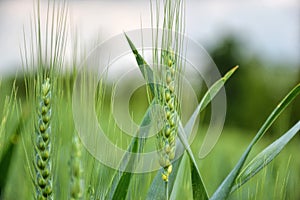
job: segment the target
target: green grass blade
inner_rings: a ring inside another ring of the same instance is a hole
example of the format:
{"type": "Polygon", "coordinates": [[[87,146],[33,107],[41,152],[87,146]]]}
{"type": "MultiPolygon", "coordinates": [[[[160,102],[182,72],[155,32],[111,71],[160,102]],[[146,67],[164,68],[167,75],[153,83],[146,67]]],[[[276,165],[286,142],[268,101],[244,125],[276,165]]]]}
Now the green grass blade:
{"type": "Polygon", "coordinates": [[[202,179],[201,175],[197,166],[196,163],[192,162],[190,162],[191,176],[192,186],[193,198],[196,200],[204,200],[208,199],[208,194],[202,179]]]}
{"type": "Polygon", "coordinates": [[[155,93],[155,89],[154,85],[155,77],[152,69],[151,68],[144,59],[139,53],[135,46],[126,33],[124,33],[130,47],[136,59],[136,61],[142,74],[144,78],[147,82],[149,85],[152,95],[156,94],[155,93]]]}
{"type": "Polygon", "coordinates": [[[187,135],[186,137],[185,131],[181,123],[181,121],[179,121],[179,126],[178,135],[188,154],[190,159],[191,174],[192,184],[193,194],[193,198],[196,199],[206,200],[208,199],[208,195],[204,184],[201,176],[200,171],[197,165],[195,158],[188,142],[187,135]]]}
{"type": "Polygon", "coordinates": [[[188,167],[189,169],[190,161],[189,163],[189,158],[186,152],[184,152],[183,156],[181,158],[181,163],[180,165],[176,176],[177,176],[176,180],[174,182],[173,188],[171,193],[170,195],[170,199],[176,199],[180,198],[177,196],[182,196],[183,191],[182,190],[183,180],[186,179],[187,174],[186,173],[188,167]]]}
{"type": "Polygon", "coordinates": [[[6,183],[8,179],[9,171],[10,167],[12,164],[12,162],[11,162],[18,143],[22,127],[23,123],[22,124],[22,119],[20,119],[18,124],[12,135],[8,145],[6,149],[1,158],[0,163],[0,193],[5,187],[6,183]]]}
{"type": "Polygon", "coordinates": [[[296,87],[291,90],[288,94],[278,105],[273,111],[262,126],[250,144],[245,151],[240,159],[236,165],[230,173],[225,179],[213,195],[211,199],[212,200],[222,200],[227,198],[230,193],[231,190],[237,177],[243,166],[252,148],[257,142],[265,133],[274,122],[285,109],[294,99],[300,92],[300,85],[299,83],[296,87]]]}
{"type": "MultiPolygon", "coordinates": [[[[135,166],[131,164],[134,163],[138,162],[138,157],[134,155],[130,154],[131,153],[141,153],[143,150],[146,139],[145,139],[146,134],[149,134],[144,131],[142,133],[139,131],[136,137],[132,138],[131,142],[127,150],[127,152],[123,158],[121,162],[120,166],[126,166],[125,168],[125,172],[117,171],[113,178],[112,182],[107,193],[106,194],[106,199],[114,199],[118,200],[121,199],[125,199],[127,194],[131,179],[134,173],[126,172],[134,169],[129,169],[130,166],[135,166]],[[137,137],[141,134],[143,134],[143,137],[137,137]]],[[[141,123],[141,126],[145,126],[150,124],[151,120],[151,110],[152,106],[154,103],[152,102],[145,114],[143,119],[141,123]]]]}
{"type": "Polygon", "coordinates": [[[7,181],[8,179],[8,175],[10,167],[12,156],[13,158],[13,153],[16,146],[16,144],[12,142],[10,142],[8,147],[7,149],[4,153],[0,161],[0,172],[1,170],[0,177],[0,198],[1,196],[1,191],[2,193],[4,189],[7,181]]]}
{"type": "Polygon", "coordinates": [[[236,66],[233,68],[225,74],[222,78],[217,81],[210,87],[201,100],[199,104],[190,118],[185,127],[185,133],[189,136],[191,133],[195,124],[197,117],[201,111],[205,110],[204,109],[210,102],[220,90],[224,85],[226,82],[238,68],[238,66],[236,66]]]}
{"type": "Polygon", "coordinates": [[[241,172],[237,178],[235,184],[232,188],[231,193],[233,192],[244,184],[249,180],[267,165],[278,155],[293,137],[299,132],[300,128],[300,121],[297,123],[288,131],[282,136],[266,148],[253,159],[241,172]]]}
{"type": "Polygon", "coordinates": [[[255,137],[251,143],[255,144],[265,133],[268,129],[279,116],[285,109],[296,97],[300,92],[300,84],[299,84],[295,86],[288,94],[277,106],[273,111],[269,117],[267,119],[263,125],[260,129],[255,137]]]}

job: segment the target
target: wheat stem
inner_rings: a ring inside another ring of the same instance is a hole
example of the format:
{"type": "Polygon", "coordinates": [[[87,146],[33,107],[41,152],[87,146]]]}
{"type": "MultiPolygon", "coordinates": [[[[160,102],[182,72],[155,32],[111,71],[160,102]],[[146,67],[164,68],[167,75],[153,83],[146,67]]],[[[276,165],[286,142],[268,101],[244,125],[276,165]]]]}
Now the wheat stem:
{"type": "Polygon", "coordinates": [[[165,191],[166,195],[165,193],[166,199],[167,200],[169,200],[168,185],[168,182],[165,182],[165,191]]]}

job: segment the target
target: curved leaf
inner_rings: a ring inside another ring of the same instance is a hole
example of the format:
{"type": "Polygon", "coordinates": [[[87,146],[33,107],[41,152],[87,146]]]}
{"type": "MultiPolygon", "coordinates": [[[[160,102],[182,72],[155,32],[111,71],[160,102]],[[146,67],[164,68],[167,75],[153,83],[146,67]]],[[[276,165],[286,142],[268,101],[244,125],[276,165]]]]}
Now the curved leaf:
{"type": "Polygon", "coordinates": [[[237,70],[239,66],[236,66],[233,68],[225,74],[222,78],[217,81],[210,87],[201,100],[199,104],[192,115],[189,120],[185,126],[185,133],[186,133],[188,137],[191,133],[195,124],[197,118],[200,112],[204,110],[206,107],[221,89],[229,78],[230,78],[233,73],[237,70]]]}
{"type": "Polygon", "coordinates": [[[149,85],[152,95],[156,94],[155,93],[155,89],[154,85],[155,77],[152,69],[151,68],[144,59],[139,53],[135,46],[128,36],[127,36],[125,32],[124,34],[134,55],[136,59],[136,61],[143,76],[146,81],[149,85]]]}
{"type": "MultiPolygon", "coordinates": [[[[6,150],[3,154],[0,161],[0,172],[1,170],[0,177],[0,195],[1,193],[1,192],[5,187],[6,183],[8,180],[9,171],[10,167],[12,164],[12,160],[15,150],[17,146],[17,143],[19,139],[20,131],[19,132],[20,128],[18,125],[16,132],[13,135],[10,141],[6,150]]],[[[1,198],[1,195],[0,196],[1,198]]]]}
{"type": "Polygon", "coordinates": [[[266,148],[260,153],[252,160],[250,162],[241,172],[237,178],[235,184],[232,188],[231,193],[235,191],[249,180],[267,165],[277,156],[293,137],[299,132],[300,128],[300,121],[294,125],[291,129],[278,139],[266,148]]]}
{"type": "Polygon", "coordinates": [[[252,148],[257,142],[266,132],[269,128],[279,116],[285,109],[294,99],[300,92],[300,85],[299,83],[296,87],[291,90],[288,94],[278,105],[269,116],[256,135],[250,144],[245,151],[240,159],[236,165],[230,173],[221,184],[213,195],[211,199],[212,200],[223,200],[227,198],[233,186],[235,181],[243,166],[252,148]]]}
{"type": "MultiPolygon", "coordinates": [[[[130,182],[133,175],[133,173],[120,171],[117,171],[114,176],[111,184],[106,194],[106,199],[114,199],[118,200],[121,199],[125,199],[127,194],[130,182]]],[[[134,165],[130,164],[138,162],[138,157],[129,153],[140,153],[143,151],[146,138],[145,136],[149,133],[144,131],[141,134],[141,131],[138,131],[137,136],[133,138],[132,139],[130,144],[120,164],[120,166],[125,166],[126,171],[130,171],[132,170],[128,168],[134,165]],[[142,134],[143,134],[143,138],[138,136],[142,134]]],[[[143,119],[141,123],[141,126],[145,126],[149,124],[151,121],[151,110],[153,103],[154,102],[152,102],[145,114],[143,119]]]]}
{"type": "Polygon", "coordinates": [[[184,146],[189,156],[191,165],[190,164],[191,170],[192,185],[193,193],[193,198],[195,199],[208,200],[208,195],[204,184],[201,176],[200,171],[197,165],[195,158],[188,142],[188,140],[186,136],[185,131],[181,123],[181,121],[179,121],[179,126],[178,135],[180,139],[180,140],[184,146]]]}

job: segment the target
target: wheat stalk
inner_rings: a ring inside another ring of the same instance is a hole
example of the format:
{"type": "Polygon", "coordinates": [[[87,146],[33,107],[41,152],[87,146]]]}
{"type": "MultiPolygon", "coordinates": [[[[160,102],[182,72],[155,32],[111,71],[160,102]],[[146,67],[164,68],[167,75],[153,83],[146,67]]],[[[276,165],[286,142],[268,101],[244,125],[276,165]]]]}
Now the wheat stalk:
{"type": "Polygon", "coordinates": [[[51,104],[51,87],[49,78],[47,78],[42,85],[41,90],[41,97],[38,108],[38,120],[36,128],[36,136],[35,134],[36,141],[34,146],[35,154],[35,158],[34,164],[36,177],[35,178],[36,195],[36,199],[40,200],[45,199],[52,199],[53,188],[52,185],[52,180],[53,172],[52,174],[51,147],[51,104]]]}

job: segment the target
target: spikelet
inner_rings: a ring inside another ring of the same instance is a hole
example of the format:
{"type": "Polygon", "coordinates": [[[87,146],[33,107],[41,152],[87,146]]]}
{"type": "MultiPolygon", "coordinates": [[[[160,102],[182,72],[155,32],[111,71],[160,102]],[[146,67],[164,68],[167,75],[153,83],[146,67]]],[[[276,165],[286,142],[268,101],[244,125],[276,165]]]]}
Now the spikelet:
{"type": "Polygon", "coordinates": [[[162,175],[162,179],[166,182],[168,182],[168,178],[172,171],[172,166],[171,162],[175,156],[175,141],[177,134],[177,119],[176,110],[177,108],[175,90],[175,58],[174,54],[171,50],[167,50],[163,52],[163,61],[164,65],[162,70],[163,72],[164,83],[162,88],[160,92],[159,100],[162,107],[163,107],[164,111],[163,121],[164,125],[162,129],[157,136],[157,147],[159,154],[160,158],[159,163],[165,169],[162,175]]]}
{"type": "Polygon", "coordinates": [[[70,164],[71,172],[70,192],[70,199],[73,200],[77,200],[81,199],[83,194],[82,191],[82,183],[81,176],[82,172],[81,159],[81,145],[79,140],[77,136],[74,136],[72,145],[71,156],[70,164]]]}
{"type": "Polygon", "coordinates": [[[47,78],[42,85],[41,90],[41,98],[39,103],[38,112],[38,122],[36,125],[36,131],[34,147],[35,151],[35,159],[34,163],[36,178],[35,176],[36,198],[38,200],[46,200],[53,199],[52,196],[53,189],[52,182],[52,178],[53,172],[52,174],[51,149],[51,142],[50,138],[51,132],[51,87],[49,78],[47,78]]]}

